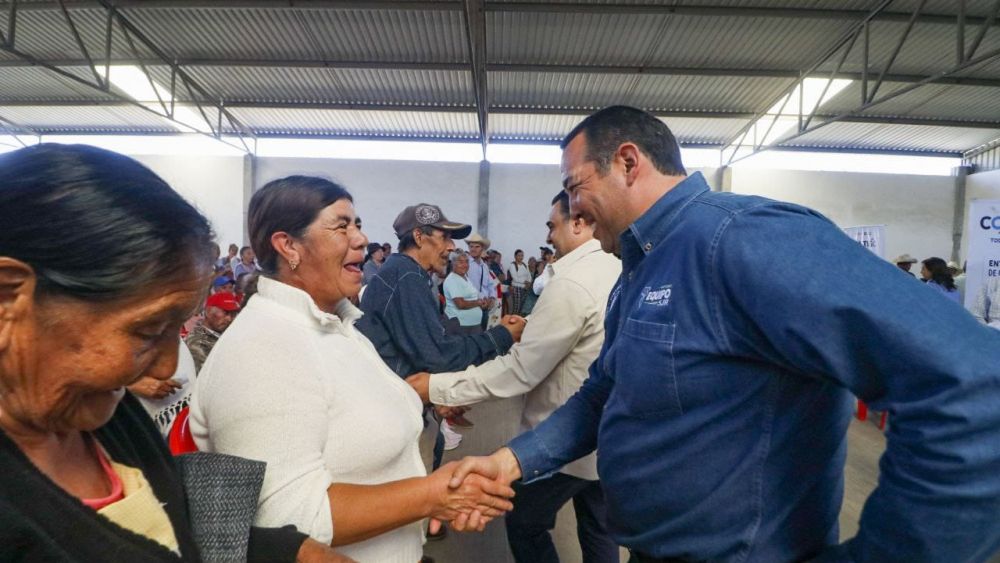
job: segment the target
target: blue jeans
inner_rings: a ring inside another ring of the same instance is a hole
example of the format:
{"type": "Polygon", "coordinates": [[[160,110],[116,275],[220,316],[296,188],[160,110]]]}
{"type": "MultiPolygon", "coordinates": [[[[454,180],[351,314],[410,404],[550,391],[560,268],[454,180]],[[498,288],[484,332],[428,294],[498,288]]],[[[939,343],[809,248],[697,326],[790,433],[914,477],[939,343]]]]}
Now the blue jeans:
{"type": "Polygon", "coordinates": [[[515,560],[519,563],[558,563],[559,559],[550,534],[555,525],[557,513],[567,501],[572,500],[577,521],[577,531],[583,557],[583,563],[619,563],[618,547],[608,534],[606,526],[606,509],[603,492],[598,481],[590,481],[555,472],[552,477],[529,484],[515,484],[514,508],[505,518],[508,541],[515,560]]]}

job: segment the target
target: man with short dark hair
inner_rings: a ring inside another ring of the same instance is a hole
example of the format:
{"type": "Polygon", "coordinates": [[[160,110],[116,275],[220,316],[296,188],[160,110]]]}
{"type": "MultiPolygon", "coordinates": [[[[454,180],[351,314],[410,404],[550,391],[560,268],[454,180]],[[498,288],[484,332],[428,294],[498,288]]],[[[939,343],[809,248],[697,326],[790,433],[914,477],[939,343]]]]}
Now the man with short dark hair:
{"type": "MultiPolygon", "coordinates": [[[[508,354],[458,372],[411,376],[407,380],[426,402],[450,406],[465,406],[488,400],[525,395],[521,430],[533,429],[574,394],[588,375],[588,368],[600,351],[604,338],[604,317],[609,295],[621,270],[620,260],[603,251],[593,236],[593,227],[581,218],[571,216],[566,192],[561,191],[553,200],[548,219],[548,242],[554,246],[560,258],[553,266],[555,274],[535,306],[521,342],[508,354]]],[[[517,563],[558,563],[558,558],[550,533],[560,508],[571,499],[576,514],[578,535],[584,563],[619,563],[619,550],[606,529],[606,506],[598,478],[596,455],[592,454],[564,466],[549,479],[515,486],[517,495],[514,510],[505,516],[508,542],[517,563]]]]}
{"type": "Polygon", "coordinates": [[[573,212],[593,223],[601,247],[622,257],[622,275],[610,298],[604,347],[579,392],[546,420],[488,458],[467,458],[452,477],[454,486],[470,471],[532,483],[596,448],[613,537],[641,563],[671,561],[767,562],[782,561],[985,561],[1000,548],[1000,376],[1000,333],[981,325],[947,297],[934,295],[845,235],[837,226],[811,209],[758,197],[711,191],[701,174],[686,175],[675,139],[663,121],[641,110],[619,106],[602,110],[584,120],[564,139],[561,171],[573,212]],[[838,518],[843,494],[846,436],[854,401],[852,392],[875,409],[893,413],[878,485],[866,502],[856,537],[838,546],[838,518]],[[832,264],[851,275],[816,276],[832,264]]]}
{"type": "Polygon", "coordinates": [[[234,294],[230,292],[220,292],[213,294],[206,299],[204,317],[192,330],[185,341],[195,362],[196,371],[200,371],[204,362],[221,335],[233,321],[240,308],[239,302],[234,294]]]}

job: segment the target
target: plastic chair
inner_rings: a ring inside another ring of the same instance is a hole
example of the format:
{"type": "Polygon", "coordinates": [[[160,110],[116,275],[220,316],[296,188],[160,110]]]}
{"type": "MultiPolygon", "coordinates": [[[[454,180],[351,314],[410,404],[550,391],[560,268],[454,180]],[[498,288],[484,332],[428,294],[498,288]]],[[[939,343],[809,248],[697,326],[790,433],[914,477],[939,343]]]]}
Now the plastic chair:
{"type": "Polygon", "coordinates": [[[189,407],[185,407],[178,413],[173,422],[168,437],[168,446],[173,456],[199,451],[190,431],[189,422],[189,407]]]}

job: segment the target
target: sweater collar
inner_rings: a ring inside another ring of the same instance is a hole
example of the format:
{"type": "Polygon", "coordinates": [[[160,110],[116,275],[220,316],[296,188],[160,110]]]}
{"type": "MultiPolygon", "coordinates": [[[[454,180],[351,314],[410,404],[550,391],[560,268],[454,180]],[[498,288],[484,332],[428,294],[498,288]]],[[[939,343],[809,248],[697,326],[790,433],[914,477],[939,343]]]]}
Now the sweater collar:
{"type": "Polygon", "coordinates": [[[304,291],[300,289],[276,280],[262,276],[258,283],[258,295],[300,315],[313,320],[321,326],[336,326],[342,323],[350,325],[359,319],[364,314],[347,299],[343,299],[338,303],[334,314],[324,312],[317,306],[311,296],[304,291]]]}

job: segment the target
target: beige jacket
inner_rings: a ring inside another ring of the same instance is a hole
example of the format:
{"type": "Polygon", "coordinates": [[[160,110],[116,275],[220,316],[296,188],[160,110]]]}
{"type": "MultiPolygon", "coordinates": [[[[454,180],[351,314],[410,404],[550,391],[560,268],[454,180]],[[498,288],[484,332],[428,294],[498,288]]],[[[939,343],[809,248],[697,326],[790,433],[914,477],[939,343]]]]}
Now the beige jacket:
{"type": "MultiPolygon", "coordinates": [[[[620,261],[612,255],[604,253],[595,239],[582,245],[551,266],[554,274],[537,302],[519,343],[513,346],[508,354],[460,372],[433,374],[430,379],[429,396],[434,404],[453,406],[468,405],[486,400],[511,397],[526,394],[525,406],[521,422],[522,431],[534,428],[571,397],[587,377],[590,364],[597,358],[604,340],[604,319],[608,297],[621,271],[620,261]]],[[[564,466],[562,473],[588,480],[597,480],[595,453],[564,466]]]]}

